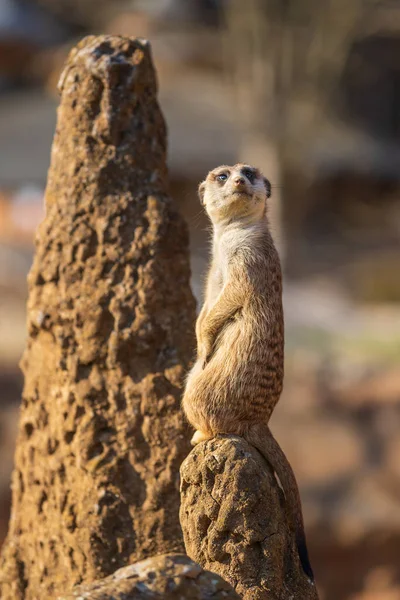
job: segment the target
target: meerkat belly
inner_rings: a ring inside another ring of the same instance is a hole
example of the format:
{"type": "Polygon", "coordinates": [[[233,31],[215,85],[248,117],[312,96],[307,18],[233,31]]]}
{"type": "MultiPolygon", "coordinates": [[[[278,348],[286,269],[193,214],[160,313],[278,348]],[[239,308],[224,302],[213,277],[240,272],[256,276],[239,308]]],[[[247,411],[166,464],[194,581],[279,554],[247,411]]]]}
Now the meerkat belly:
{"type": "Polygon", "coordinates": [[[229,324],[220,335],[219,343],[210,361],[202,370],[197,372],[195,387],[199,420],[208,423],[214,433],[240,432],[236,429],[240,423],[246,425],[250,423],[267,422],[271,413],[279,398],[282,386],[283,372],[279,365],[275,367],[272,363],[271,354],[257,336],[253,335],[243,319],[239,318],[229,324]]]}

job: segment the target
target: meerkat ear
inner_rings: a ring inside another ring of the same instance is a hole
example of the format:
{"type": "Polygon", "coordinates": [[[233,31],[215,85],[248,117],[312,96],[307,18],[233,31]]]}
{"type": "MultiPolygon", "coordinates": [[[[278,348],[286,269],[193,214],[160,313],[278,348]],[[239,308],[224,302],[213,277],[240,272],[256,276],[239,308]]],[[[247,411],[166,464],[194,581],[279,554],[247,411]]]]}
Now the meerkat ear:
{"type": "Polygon", "coordinates": [[[271,184],[268,179],[264,178],[264,183],[266,190],[266,197],[269,198],[271,197],[271,184]]]}
{"type": "Polygon", "coordinates": [[[199,186],[198,189],[198,194],[201,202],[204,206],[204,198],[206,183],[204,180],[199,186]]]}

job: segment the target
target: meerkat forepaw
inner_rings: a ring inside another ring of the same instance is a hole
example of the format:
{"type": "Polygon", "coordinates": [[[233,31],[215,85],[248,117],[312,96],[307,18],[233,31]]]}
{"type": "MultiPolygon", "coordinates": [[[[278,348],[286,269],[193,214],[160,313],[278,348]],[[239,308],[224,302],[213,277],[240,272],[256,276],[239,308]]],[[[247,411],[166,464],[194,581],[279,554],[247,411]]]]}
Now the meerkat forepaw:
{"type": "Polygon", "coordinates": [[[210,438],[203,432],[197,429],[191,439],[191,445],[194,446],[203,441],[205,441],[210,438]]]}
{"type": "Polygon", "coordinates": [[[199,352],[198,357],[198,362],[200,366],[201,364],[201,369],[202,371],[205,367],[207,363],[207,358],[204,354],[200,354],[199,352]]]}
{"type": "Polygon", "coordinates": [[[209,361],[212,355],[212,346],[204,343],[198,346],[198,357],[200,360],[202,364],[202,368],[204,369],[206,365],[209,361]]]}
{"type": "Polygon", "coordinates": [[[198,345],[197,354],[198,352],[198,357],[204,360],[206,359],[208,353],[208,349],[204,343],[202,343],[198,345]]]}

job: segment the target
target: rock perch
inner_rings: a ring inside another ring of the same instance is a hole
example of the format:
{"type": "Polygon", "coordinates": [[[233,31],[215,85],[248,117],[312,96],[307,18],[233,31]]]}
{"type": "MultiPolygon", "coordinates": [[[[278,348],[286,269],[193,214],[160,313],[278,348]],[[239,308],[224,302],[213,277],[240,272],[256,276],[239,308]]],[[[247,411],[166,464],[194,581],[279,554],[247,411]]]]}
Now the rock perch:
{"type": "Polygon", "coordinates": [[[259,453],[242,438],[237,436],[218,436],[211,440],[198,444],[185,460],[181,468],[181,503],[180,516],[187,554],[204,568],[217,573],[230,583],[244,600],[318,600],[315,584],[308,579],[302,570],[293,536],[288,527],[283,494],[272,470],[259,453]]]}
{"type": "Polygon", "coordinates": [[[12,486],[12,514],[0,568],[0,597],[4,600],[32,600],[55,597],[70,590],[74,584],[106,577],[120,567],[155,554],[183,550],[178,514],[179,498],[179,466],[188,451],[188,436],[180,410],[181,382],[194,346],[192,338],[195,305],[189,286],[188,232],[166,191],[166,127],[156,99],[156,81],[148,43],[144,40],[103,36],[85,38],[71,53],[60,81],[61,99],[46,192],[46,216],[38,231],[35,258],[29,277],[28,340],[22,363],[25,380],[12,486]]]}

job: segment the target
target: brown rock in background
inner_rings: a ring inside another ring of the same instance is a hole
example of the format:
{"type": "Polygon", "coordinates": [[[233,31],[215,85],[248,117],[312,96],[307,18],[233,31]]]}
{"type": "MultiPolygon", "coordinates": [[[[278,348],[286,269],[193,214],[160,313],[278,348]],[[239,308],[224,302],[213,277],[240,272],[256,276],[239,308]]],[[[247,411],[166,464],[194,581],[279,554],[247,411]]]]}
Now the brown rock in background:
{"type": "Polygon", "coordinates": [[[13,479],[13,508],[0,571],[0,597],[4,600],[51,598],[68,591],[75,584],[105,577],[124,565],[155,554],[183,549],[178,517],[178,467],[189,448],[180,406],[181,382],[191,351],[195,305],[189,286],[188,233],[185,225],[166,193],[166,137],[164,121],[156,100],[156,80],[147,41],[104,36],[86,38],[71,53],[60,84],[62,93],[46,194],[46,217],[39,230],[35,260],[29,278],[28,341],[22,364],[25,380],[13,479]]]}
{"type": "Polygon", "coordinates": [[[181,466],[181,501],[180,518],[188,555],[205,568],[217,573],[230,583],[245,600],[286,600],[293,598],[304,600],[314,600],[318,598],[315,585],[309,581],[302,569],[293,537],[288,528],[283,495],[272,470],[259,453],[242,438],[235,436],[220,436],[196,446],[181,466]]]}
{"type": "Polygon", "coordinates": [[[78,586],[69,596],[63,596],[60,600],[86,599],[95,600],[183,600],[239,600],[240,598],[231,587],[215,573],[207,572],[184,555],[170,554],[149,558],[119,570],[103,580],[87,585],[78,586]]]}

